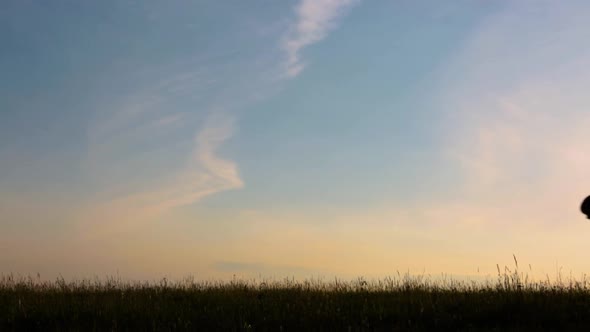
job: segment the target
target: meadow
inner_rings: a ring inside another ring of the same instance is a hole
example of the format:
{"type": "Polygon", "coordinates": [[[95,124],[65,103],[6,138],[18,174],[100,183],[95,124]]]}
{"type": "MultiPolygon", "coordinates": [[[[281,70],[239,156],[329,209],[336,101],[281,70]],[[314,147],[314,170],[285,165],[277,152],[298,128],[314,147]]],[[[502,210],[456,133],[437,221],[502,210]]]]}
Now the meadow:
{"type": "Polygon", "coordinates": [[[502,273],[498,266],[498,278],[484,283],[448,280],[433,281],[429,277],[402,275],[371,281],[360,278],[350,281],[333,280],[329,281],[284,279],[280,281],[233,280],[226,282],[197,282],[189,278],[174,283],[164,279],[157,283],[126,282],[116,278],[74,281],[66,282],[63,278],[49,283],[38,278],[5,275],[0,278],[0,331],[126,331],[130,330],[153,331],[537,331],[590,330],[590,284],[585,280],[531,281],[525,274],[505,268],[502,273]]]}

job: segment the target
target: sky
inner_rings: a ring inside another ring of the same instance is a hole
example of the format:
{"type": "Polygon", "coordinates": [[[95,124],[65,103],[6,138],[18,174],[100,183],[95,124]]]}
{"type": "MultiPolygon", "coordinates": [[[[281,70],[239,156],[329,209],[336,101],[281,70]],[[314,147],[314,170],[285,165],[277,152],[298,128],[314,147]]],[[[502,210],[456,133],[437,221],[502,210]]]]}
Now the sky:
{"type": "Polygon", "coordinates": [[[198,280],[241,278],[355,278],[379,278],[404,273],[480,278],[497,275],[497,265],[513,268],[515,254],[522,270],[534,278],[580,276],[590,269],[587,253],[590,224],[578,208],[590,191],[590,47],[588,43],[590,4],[585,1],[382,0],[120,1],[59,1],[7,0],[0,5],[0,273],[81,279],[117,275],[125,279],[150,280],[191,276],[198,280]]]}

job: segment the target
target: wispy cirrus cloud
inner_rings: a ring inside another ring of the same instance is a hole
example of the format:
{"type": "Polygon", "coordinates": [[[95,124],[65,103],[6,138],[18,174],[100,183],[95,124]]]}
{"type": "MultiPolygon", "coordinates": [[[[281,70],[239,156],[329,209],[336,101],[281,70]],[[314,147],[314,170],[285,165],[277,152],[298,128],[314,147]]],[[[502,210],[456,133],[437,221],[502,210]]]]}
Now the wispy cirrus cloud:
{"type": "Polygon", "coordinates": [[[142,221],[156,217],[174,208],[195,203],[208,196],[219,192],[243,187],[236,162],[219,157],[218,148],[233,136],[235,129],[235,117],[224,111],[228,107],[215,99],[219,88],[212,83],[212,77],[219,73],[205,64],[201,64],[196,70],[176,69],[177,74],[158,73],[153,81],[135,89],[118,100],[113,100],[110,105],[102,105],[101,110],[89,124],[87,157],[84,164],[97,193],[80,214],[82,219],[95,222],[102,230],[109,231],[116,224],[132,225],[136,221],[142,221]],[[203,101],[201,96],[208,92],[213,100],[203,101]]]}
{"type": "Polygon", "coordinates": [[[243,187],[243,182],[239,175],[236,163],[222,158],[217,155],[217,151],[222,144],[233,136],[234,130],[234,118],[229,116],[215,113],[209,117],[203,129],[196,135],[196,147],[193,153],[193,159],[185,171],[172,183],[155,195],[156,201],[148,205],[148,209],[157,213],[172,208],[194,203],[206,196],[219,192],[243,187]]]}
{"type": "Polygon", "coordinates": [[[360,0],[302,0],[295,9],[296,13],[296,17],[283,41],[282,48],[286,54],[287,59],[285,63],[284,74],[287,77],[295,77],[304,69],[305,65],[301,58],[301,53],[303,49],[324,39],[332,29],[336,27],[338,19],[342,17],[352,6],[360,2],[360,0]]]}
{"type": "MultiPolygon", "coordinates": [[[[97,215],[109,216],[111,220],[129,220],[156,216],[176,207],[193,204],[210,195],[227,190],[242,188],[244,184],[239,175],[237,163],[218,156],[218,148],[232,137],[236,126],[234,117],[211,110],[222,109],[231,112],[254,100],[258,100],[275,89],[263,70],[252,70],[252,63],[268,63],[258,58],[233,61],[223,66],[218,61],[232,59],[214,55],[173,67],[173,74],[154,69],[156,79],[124,97],[119,104],[97,113],[99,117],[90,126],[88,133],[90,143],[87,164],[91,172],[101,177],[96,182],[109,184],[105,190],[111,192],[99,207],[97,215]],[[168,153],[167,146],[177,144],[189,135],[194,135],[192,154],[187,156],[188,150],[182,155],[168,153]],[[144,172],[150,175],[144,180],[145,176],[137,176],[128,170],[144,166],[147,162],[148,167],[144,172]],[[186,165],[180,168],[167,162],[171,156],[186,161],[186,165]],[[178,105],[196,104],[200,110],[181,109],[178,105]],[[236,77],[236,69],[242,70],[243,75],[236,77]],[[243,80],[239,77],[247,77],[252,79],[243,80]]],[[[270,66],[280,69],[287,78],[297,76],[305,66],[300,53],[308,46],[322,41],[347,11],[361,0],[301,0],[295,8],[295,19],[281,38],[282,59],[270,66]]]]}
{"type": "Polygon", "coordinates": [[[133,226],[137,222],[141,222],[155,218],[174,208],[196,203],[208,196],[224,191],[242,188],[244,184],[240,177],[236,163],[232,161],[224,159],[218,155],[218,150],[222,144],[233,136],[234,130],[234,118],[220,113],[212,113],[201,128],[196,134],[193,152],[186,165],[167,180],[160,181],[155,185],[141,191],[132,191],[125,195],[113,198],[101,204],[95,205],[83,211],[82,218],[91,221],[96,225],[100,225],[100,231],[90,232],[99,234],[104,231],[108,232],[133,226]]]}

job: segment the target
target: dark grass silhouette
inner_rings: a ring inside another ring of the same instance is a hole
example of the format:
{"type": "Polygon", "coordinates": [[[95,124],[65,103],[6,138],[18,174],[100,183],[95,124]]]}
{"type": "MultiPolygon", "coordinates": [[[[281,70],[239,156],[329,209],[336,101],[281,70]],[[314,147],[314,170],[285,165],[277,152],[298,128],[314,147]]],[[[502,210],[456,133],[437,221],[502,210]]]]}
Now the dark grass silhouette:
{"type": "Polygon", "coordinates": [[[73,330],[96,331],[114,330],[171,331],[391,331],[520,331],[588,330],[590,326],[590,286],[585,277],[581,280],[533,282],[516,268],[514,272],[507,268],[501,274],[498,266],[498,279],[486,283],[462,282],[450,280],[434,281],[422,276],[412,277],[408,275],[369,282],[362,278],[349,282],[295,281],[289,278],[279,282],[263,282],[236,280],[229,282],[195,282],[191,280],[171,283],[165,279],[156,284],[140,283],[128,283],[112,278],[105,281],[81,281],[68,283],[61,279],[51,283],[33,279],[5,276],[0,279],[0,331],[69,331],[73,330]]]}

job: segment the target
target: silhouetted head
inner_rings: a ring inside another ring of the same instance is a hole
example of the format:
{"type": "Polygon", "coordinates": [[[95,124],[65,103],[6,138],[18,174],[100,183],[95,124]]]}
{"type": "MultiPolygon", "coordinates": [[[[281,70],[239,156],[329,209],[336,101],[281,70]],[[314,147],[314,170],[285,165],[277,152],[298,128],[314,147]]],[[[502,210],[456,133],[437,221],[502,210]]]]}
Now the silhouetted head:
{"type": "Polygon", "coordinates": [[[589,196],[582,202],[581,209],[582,213],[584,213],[590,220],[590,196],[589,196]]]}

